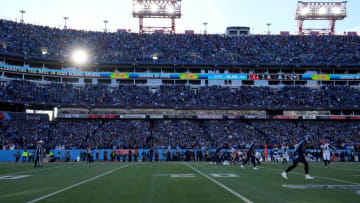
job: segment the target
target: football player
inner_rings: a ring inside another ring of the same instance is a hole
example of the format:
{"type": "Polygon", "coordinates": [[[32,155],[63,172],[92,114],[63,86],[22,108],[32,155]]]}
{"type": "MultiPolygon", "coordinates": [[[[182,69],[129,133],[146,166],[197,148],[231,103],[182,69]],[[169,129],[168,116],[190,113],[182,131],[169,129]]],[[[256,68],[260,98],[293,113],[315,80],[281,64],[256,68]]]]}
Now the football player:
{"type": "Polygon", "coordinates": [[[306,159],[305,158],[305,151],[307,147],[308,141],[308,139],[305,139],[302,141],[297,145],[293,155],[294,156],[293,160],[293,164],[286,169],[287,170],[281,173],[281,174],[284,179],[288,180],[287,174],[292,170],[297,167],[298,163],[302,163],[304,164],[305,174],[305,179],[314,179],[314,177],[313,177],[308,174],[309,172],[309,165],[306,159]]]}
{"type": "Polygon", "coordinates": [[[282,150],[282,162],[283,164],[287,163],[288,156],[287,151],[287,146],[286,146],[283,144],[281,148],[282,150]]]}
{"type": "Polygon", "coordinates": [[[247,155],[246,159],[244,159],[243,163],[239,166],[243,169],[245,169],[244,166],[251,158],[252,165],[253,163],[253,168],[254,170],[258,170],[257,166],[256,168],[255,151],[255,144],[253,143],[252,142],[249,146],[247,153],[247,155]]]}
{"type": "Polygon", "coordinates": [[[322,143],[321,147],[323,154],[323,160],[326,168],[328,168],[328,167],[330,163],[330,148],[334,150],[337,150],[334,147],[327,143],[323,140],[322,143]]]}

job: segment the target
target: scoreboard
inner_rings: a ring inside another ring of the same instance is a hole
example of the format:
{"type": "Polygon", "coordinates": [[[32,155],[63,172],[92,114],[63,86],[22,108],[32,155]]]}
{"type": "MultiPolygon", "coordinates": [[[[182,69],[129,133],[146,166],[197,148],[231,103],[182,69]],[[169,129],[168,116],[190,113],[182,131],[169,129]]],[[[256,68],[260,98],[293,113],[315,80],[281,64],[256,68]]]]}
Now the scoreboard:
{"type": "Polygon", "coordinates": [[[301,75],[297,74],[249,74],[248,76],[248,80],[297,80],[301,79],[301,75]]]}

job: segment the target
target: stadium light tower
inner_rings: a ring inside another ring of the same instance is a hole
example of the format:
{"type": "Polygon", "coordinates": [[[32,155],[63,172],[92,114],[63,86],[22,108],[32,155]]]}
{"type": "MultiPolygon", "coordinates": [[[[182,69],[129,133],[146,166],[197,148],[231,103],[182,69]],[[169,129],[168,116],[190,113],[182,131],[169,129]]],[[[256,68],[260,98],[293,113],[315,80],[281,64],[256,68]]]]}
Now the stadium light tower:
{"type": "Polygon", "coordinates": [[[347,1],[337,2],[308,2],[298,1],[296,13],[296,20],[298,20],[298,34],[307,34],[313,31],[318,31],[332,35],[335,34],[335,24],[336,20],[343,20],[347,16],[346,7],[347,1]],[[329,27],[321,29],[317,28],[303,29],[303,22],[306,20],[329,20],[329,27]]]}
{"type": "Polygon", "coordinates": [[[65,20],[64,29],[67,29],[67,21],[69,18],[65,16],[64,18],[63,16],[64,22],[65,20]]]}
{"type": "Polygon", "coordinates": [[[104,31],[105,32],[107,32],[107,26],[108,20],[105,20],[103,21],[105,26],[104,31]]]}
{"type": "Polygon", "coordinates": [[[24,23],[24,18],[23,17],[26,12],[25,10],[20,10],[21,16],[21,21],[19,22],[24,23]]]}
{"type": "Polygon", "coordinates": [[[175,34],[175,19],[181,19],[181,0],[133,0],[133,18],[139,18],[139,33],[148,33],[155,32],[158,30],[162,31],[160,32],[175,34]],[[150,18],[171,19],[171,27],[158,27],[144,26],[144,18],[150,18]]]}
{"type": "Polygon", "coordinates": [[[204,33],[206,36],[207,32],[207,27],[208,23],[207,22],[203,22],[204,28],[204,33]]]}
{"type": "Polygon", "coordinates": [[[266,24],[268,28],[267,34],[270,35],[270,29],[271,23],[268,23],[266,24]]]}

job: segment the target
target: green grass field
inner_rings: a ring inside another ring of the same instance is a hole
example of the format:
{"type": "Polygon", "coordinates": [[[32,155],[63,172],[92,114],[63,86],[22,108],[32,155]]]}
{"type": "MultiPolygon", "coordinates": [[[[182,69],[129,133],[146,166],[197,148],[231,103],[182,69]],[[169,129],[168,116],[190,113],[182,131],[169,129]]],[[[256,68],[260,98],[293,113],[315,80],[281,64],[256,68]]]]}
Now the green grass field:
{"type": "Polygon", "coordinates": [[[218,202],[222,203],[229,202],[325,202],[360,202],[360,163],[332,163],[331,168],[325,169],[321,163],[310,163],[310,174],[317,177],[313,180],[304,180],[303,166],[299,166],[288,175],[289,180],[283,180],[280,174],[289,164],[262,164],[258,171],[254,171],[250,165],[244,170],[237,165],[233,166],[211,165],[207,163],[187,163],[183,162],[173,163],[99,163],[90,164],[82,163],[62,163],[46,164],[41,168],[35,168],[30,164],[0,163],[0,203],[15,202],[124,202],[128,203],[135,202],[186,202],[203,203],[218,202]],[[15,179],[4,179],[17,177],[21,175],[31,175],[26,177],[15,179]],[[287,188],[283,185],[302,187],[307,186],[306,188],[287,188]],[[313,189],[314,185],[321,185],[313,189]]]}

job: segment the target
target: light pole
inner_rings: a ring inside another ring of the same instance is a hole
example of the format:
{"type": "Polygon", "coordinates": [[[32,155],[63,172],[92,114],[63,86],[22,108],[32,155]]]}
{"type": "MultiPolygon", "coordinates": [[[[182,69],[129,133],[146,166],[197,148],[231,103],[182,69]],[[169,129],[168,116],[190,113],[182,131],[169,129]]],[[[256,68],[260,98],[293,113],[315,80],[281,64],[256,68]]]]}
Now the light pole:
{"type": "Polygon", "coordinates": [[[26,11],[24,10],[20,10],[21,16],[21,21],[19,22],[24,23],[24,21],[23,16],[25,12],[26,14],[26,11]]]}
{"type": "Polygon", "coordinates": [[[65,20],[64,29],[67,29],[67,21],[69,18],[65,16],[64,18],[63,16],[64,22],[65,20]]]}
{"type": "Polygon", "coordinates": [[[104,32],[107,32],[107,26],[108,20],[105,20],[103,21],[105,25],[104,32]]]}
{"type": "Polygon", "coordinates": [[[268,28],[267,34],[270,35],[270,29],[271,23],[268,23],[266,24],[268,28]]]}
{"type": "Polygon", "coordinates": [[[204,33],[206,36],[207,32],[207,24],[209,23],[205,22],[203,23],[204,27],[204,33]]]}

